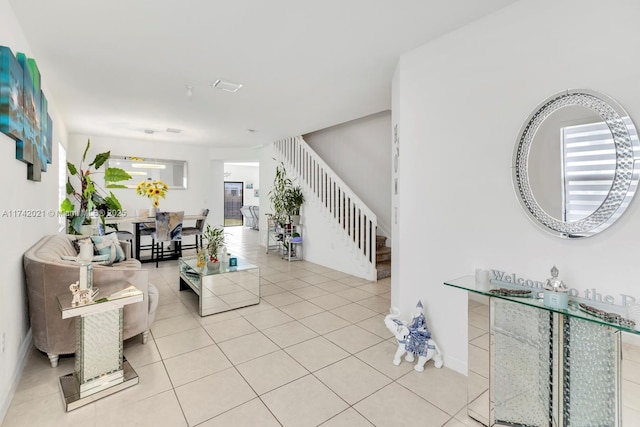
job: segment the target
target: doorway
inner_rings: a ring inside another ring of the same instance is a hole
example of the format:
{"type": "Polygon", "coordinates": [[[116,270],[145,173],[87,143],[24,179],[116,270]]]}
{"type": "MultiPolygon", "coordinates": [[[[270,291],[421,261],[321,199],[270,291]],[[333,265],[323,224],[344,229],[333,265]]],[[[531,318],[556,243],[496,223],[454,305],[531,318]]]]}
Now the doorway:
{"type": "Polygon", "coordinates": [[[244,183],[242,182],[224,181],[224,226],[243,226],[243,217],[240,209],[243,205],[244,196],[243,191],[244,183]]]}

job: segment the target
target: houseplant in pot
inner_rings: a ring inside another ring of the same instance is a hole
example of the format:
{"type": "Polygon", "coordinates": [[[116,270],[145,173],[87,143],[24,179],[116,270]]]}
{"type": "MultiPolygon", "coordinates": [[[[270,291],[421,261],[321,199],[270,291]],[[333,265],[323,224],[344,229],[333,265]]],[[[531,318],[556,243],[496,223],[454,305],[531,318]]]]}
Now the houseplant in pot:
{"type": "Polygon", "coordinates": [[[300,210],[301,206],[304,202],[304,196],[302,190],[300,186],[294,186],[296,187],[290,185],[287,189],[285,195],[286,203],[285,203],[288,214],[292,225],[300,225],[300,210]]]}
{"type": "MultiPolygon", "coordinates": [[[[110,158],[110,151],[97,154],[93,161],[85,169],[84,164],[90,145],[90,140],[88,140],[79,167],[67,161],[67,168],[69,175],[67,179],[66,190],[67,198],[60,204],[60,212],[66,214],[68,223],[67,230],[69,234],[82,234],[83,225],[90,225],[92,217],[99,218],[104,227],[104,218],[107,214],[120,215],[123,210],[120,203],[112,191],[107,195],[105,190],[99,187],[94,178],[102,166],[110,158]],[[76,178],[79,183],[79,188],[72,185],[72,177],[76,178]]],[[[116,182],[131,179],[130,175],[122,169],[109,167],[104,170],[104,180],[107,188],[125,188],[124,185],[115,184],[116,182]]]]}
{"type": "Polygon", "coordinates": [[[284,164],[281,162],[276,168],[273,184],[273,188],[269,192],[269,197],[273,210],[273,220],[281,226],[285,224],[289,221],[288,202],[288,191],[292,184],[292,180],[287,177],[284,164]]]}
{"type": "Polygon", "coordinates": [[[206,249],[207,253],[207,269],[214,272],[220,268],[220,263],[218,259],[218,250],[224,243],[224,230],[221,226],[211,227],[208,223],[203,234],[204,239],[207,241],[206,249]]]}
{"type": "Polygon", "coordinates": [[[273,187],[268,194],[274,211],[273,218],[278,224],[282,225],[291,223],[295,225],[299,224],[300,207],[304,202],[304,196],[299,185],[294,186],[292,179],[287,176],[286,169],[282,162],[277,166],[273,183],[273,187]]]}

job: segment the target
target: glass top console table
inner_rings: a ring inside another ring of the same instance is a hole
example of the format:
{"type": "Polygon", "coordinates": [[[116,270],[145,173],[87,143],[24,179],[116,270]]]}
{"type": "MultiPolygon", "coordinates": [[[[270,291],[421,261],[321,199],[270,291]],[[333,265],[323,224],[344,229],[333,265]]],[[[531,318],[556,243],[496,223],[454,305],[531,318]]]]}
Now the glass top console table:
{"type": "MultiPolygon", "coordinates": [[[[486,426],[502,425],[521,426],[628,426],[630,417],[638,417],[631,411],[625,412],[622,402],[622,333],[640,335],[640,325],[628,326],[605,320],[580,309],[579,302],[593,305],[587,300],[570,300],[568,309],[558,309],[545,306],[538,294],[543,290],[526,288],[507,283],[493,281],[489,284],[478,284],[474,276],[463,276],[443,284],[466,291],[469,297],[469,360],[468,415],[486,426]],[[519,296],[507,296],[494,293],[498,288],[530,290],[530,294],[519,296]]],[[[616,307],[599,305],[599,309],[615,312],[616,307]]]]}
{"type": "Polygon", "coordinates": [[[218,268],[212,269],[206,266],[202,267],[197,267],[197,256],[179,258],[180,282],[180,290],[190,289],[199,297],[199,316],[205,316],[260,303],[260,271],[258,267],[241,258],[237,258],[237,266],[230,266],[228,262],[220,262],[218,268]]]}

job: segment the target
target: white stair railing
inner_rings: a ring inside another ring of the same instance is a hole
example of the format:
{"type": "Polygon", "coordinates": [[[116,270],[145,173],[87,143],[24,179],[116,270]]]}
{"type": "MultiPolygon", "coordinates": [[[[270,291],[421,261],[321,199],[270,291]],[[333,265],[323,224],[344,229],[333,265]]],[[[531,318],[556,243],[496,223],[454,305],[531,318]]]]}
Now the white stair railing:
{"type": "Polygon", "coordinates": [[[375,280],[377,217],[304,140],[301,136],[279,140],[274,143],[274,148],[280,161],[284,164],[289,175],[293,174],[307,196],[306,201],[310,201],[308,196],[315,198],[319,207],[325,211],[325,215],[344,235],[361,262],[366,264],[365,271],[369,272],[370,280],[375,280]]]}

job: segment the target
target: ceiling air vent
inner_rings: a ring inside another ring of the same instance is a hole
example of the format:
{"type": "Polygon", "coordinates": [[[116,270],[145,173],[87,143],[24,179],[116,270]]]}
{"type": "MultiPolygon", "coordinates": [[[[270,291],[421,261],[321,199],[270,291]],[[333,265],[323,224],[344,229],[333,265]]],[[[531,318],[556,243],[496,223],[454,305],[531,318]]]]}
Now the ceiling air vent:
{"type": "Polygon", "coordinates": [[[235,83],[226,81],[219,79],[212,84],[212,88],[213,87],[226,91],[231,92],[237,92],[243,85],[239,83],[235,83]]]}

